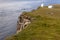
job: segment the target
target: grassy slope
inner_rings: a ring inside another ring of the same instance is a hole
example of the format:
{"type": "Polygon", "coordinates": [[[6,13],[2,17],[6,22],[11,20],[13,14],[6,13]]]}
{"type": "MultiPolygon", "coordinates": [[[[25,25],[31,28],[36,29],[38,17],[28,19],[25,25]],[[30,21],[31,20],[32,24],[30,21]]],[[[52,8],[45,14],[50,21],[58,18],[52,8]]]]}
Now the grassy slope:
{"type": "Polygon", "coordinates": [[[28,12],[24,14],[30,16],[33,18],[34,18],[34,19],[30,25],[25,29],[18,34],[13,36],[9,38],[6,39],[9,40],[60,40],[60,8],[54,8],[50,9],[46,8],[39,8],[36,10],[31,11],[33,12],[28,12]],[[47,14],[49,13],[55,13],[53,14],[47,14]]]}

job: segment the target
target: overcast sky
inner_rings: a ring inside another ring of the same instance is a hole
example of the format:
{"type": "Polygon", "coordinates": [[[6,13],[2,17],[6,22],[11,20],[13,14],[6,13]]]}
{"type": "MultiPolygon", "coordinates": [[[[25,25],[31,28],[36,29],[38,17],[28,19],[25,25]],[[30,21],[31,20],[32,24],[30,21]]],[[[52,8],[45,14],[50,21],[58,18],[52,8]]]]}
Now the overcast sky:
{"type": "MultiPolygon", "coordinates": [[[[35,1],[37,0],[28,0],[30,1],[24,0],[0,0],[0,8],[10,8],[10,9],[14,8],[12,9],[16,8],[20,7],[20,8],[25,6],[28,4],[32,4],[30,3],[34,4],[40,2],[39,0],[35,1]]],[[[31,6],[26,6],[28,7],[29,7],[31,6]]]]}
{"type": "Polygon", "coordinates": [[[20,1],[40,1],[38,0],[0,0],[0,2],[9,2],[20,1]]]}
{"type": "Polygon", "coordinates": [[[60,3],[60,0],[0,0],[0,8],[10,8],[8,7],[12,8],[20,6],[18,7],[24,7],[26,3],[27,4],[31,4],[30,3],[34,4],[40,2],[47,2],[47,3],[51,2],[52,3],[53,2],[60,3]]]}

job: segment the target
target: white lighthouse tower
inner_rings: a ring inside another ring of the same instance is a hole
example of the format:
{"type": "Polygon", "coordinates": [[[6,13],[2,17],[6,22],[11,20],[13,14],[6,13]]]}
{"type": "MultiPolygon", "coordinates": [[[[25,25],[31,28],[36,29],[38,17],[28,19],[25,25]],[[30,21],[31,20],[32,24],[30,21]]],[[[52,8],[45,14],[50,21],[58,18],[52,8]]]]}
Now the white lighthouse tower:
{"type": "Polygon", "coordinates": [[[44,4],[42,2],[41,7],[44,7],[44,4]]]}

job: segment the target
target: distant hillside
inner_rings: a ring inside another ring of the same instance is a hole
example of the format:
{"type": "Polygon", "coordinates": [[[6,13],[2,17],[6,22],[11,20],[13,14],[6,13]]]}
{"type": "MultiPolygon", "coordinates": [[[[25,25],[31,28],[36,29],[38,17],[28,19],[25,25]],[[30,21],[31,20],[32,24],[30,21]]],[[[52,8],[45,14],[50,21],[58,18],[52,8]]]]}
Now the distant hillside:
{"type": "Polygon", "coordinates": [[[60,5],[59,4],[55,4],[54,6],[53,4],[54,8],[60,8],[60,5]]]}
{"type": "Polygon", "coordinates": [[[55,5],[53,6],[55,7],[50,9],[46,7],[40,8],[42,7],[37,8],[39,9],[33,10],[30,12],[23,12],[22,15],[24,15],[29,16],[33,19],[26,29],[24,29],[19,33],[15,35],[14,35],[11,37],[6,38],[6,40],[60,40],[60,10],[59,5],[55,5]],[[57,8],[59,9],[56,9],[57,8]]]}

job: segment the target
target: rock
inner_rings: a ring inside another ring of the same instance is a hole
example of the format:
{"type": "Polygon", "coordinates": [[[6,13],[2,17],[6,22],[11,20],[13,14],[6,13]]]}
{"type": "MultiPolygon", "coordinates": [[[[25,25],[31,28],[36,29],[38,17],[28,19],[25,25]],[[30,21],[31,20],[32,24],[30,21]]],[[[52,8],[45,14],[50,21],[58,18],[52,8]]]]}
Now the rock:
{"type": "Polygon", "coordinates": [[[19,18],[18,22],[17,23],[17,33],[18,33],[27,27],[31,22],[31,17],[25,15],[21,15],[19,18]]]}

